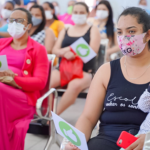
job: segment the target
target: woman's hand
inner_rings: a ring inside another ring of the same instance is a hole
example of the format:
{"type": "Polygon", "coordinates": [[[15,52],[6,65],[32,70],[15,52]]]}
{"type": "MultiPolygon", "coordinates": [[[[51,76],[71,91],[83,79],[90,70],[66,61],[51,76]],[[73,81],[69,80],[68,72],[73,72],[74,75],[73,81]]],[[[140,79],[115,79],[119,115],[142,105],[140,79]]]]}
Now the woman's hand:
{"type": "Polygon", "coordinates": [[[71,60],[75,59],[75,55],[70,51],[69,51],[65,53],[64,56],[67,60],[71,60]]]}
{"type": "Polygon", "coordinates": [[[10,76],[14,78],[14,77],[18,75],[16,74],[11,70],[7,70],[5,71],[0,71],[0,77],[6,76],[10,76]]]}
{"type": "Polygon", "coordinates": [[[139,135],[137,140],[126,149],[127,150],[143,150],[145,138],[147,136],[144,134],[140,134],[142,135],[139,135]]]}
{"type": "Polygon", "coordinates": [[[62,48],[59,54],[61,56],[59,57],[64,57],[64,55],[68,52],[70,52],[70,47],[68,46],[69,47],[62,48]]]}
{"type": "Polygon", "coordinates": [[[72,144],[70,143],[69,143],[65,146],[65,150],[81,150],[72,144]]]}

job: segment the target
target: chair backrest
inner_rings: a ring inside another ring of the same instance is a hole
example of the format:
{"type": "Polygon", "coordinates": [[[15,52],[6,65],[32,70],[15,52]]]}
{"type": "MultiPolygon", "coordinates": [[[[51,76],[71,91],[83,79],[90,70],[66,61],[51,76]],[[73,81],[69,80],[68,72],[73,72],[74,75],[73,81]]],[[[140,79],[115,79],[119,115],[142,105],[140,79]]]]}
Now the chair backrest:
{"type": "Polygon", "coordinates": [[[101,39],[100,45],[97,57],[95,65],[95,71],[97,71],[101,65],[103,65],[105,61],[105,57],[107,56],[105,56],[108,45],[109,40],[107,39],[101,39]]]}
{"type": "Polygon", "coordinates": [[[101,41],[101,45],[104,45],[105,46],[105,50],[104,63],[106,62],[107,58],[106,52],[108,47],[109,39],[102,39],[101,41]]]}
{"type": "MultiPolygon", "coordinates": [[[[50,85],[51,73],[53,68],[54,58],[55,60],[55,55],[51,54],[53,55],[48,54],[49,66],[49,72],[47,81],[46,85],[44,89],[40,91],[42,97],[46,92],[48,92],[50,89],[50,85]]],[[[42,108],[42,113],[44,117],[48,111],[49,106],[48,108],[49,105],[48,103],[49,101],[49,97],[48,97],[43,101],[42,108]]]]}

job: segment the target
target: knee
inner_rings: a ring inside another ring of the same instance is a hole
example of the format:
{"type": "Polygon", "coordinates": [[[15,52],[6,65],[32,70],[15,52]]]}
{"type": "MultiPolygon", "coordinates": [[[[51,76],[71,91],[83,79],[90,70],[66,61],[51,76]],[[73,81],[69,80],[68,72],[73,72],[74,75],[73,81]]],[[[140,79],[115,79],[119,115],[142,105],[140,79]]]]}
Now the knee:
{"type": "Polygon", "coordinates": [[[73,82],[73,81],[68,84],[68,89],[75,93],[78,93],[82,91],[82,85],[78,82],[73,82]]]}

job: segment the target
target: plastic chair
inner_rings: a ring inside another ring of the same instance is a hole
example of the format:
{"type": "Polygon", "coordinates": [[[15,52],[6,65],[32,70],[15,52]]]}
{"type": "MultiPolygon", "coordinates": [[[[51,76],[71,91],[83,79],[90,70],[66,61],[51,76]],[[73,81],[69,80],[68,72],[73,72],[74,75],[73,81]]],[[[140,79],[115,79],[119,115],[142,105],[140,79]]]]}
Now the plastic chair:
{"type": "Polygon", "coordinates": [[[29,126],[29,128],[28,133],[44,135],[48,135],[49,137],[48,141],[44,149],[45,150],[49,150],[52,145],[52,144],[56,143],[59,147],[61,144],[57,136],[55,129],[54,123],[52,117],[48,117],[49,113],[49,99],[51,94],[53,94],[52,106],[52,110],[55,114],[56,113],[58,98],[58,94],[56,90],[57,89],[51,88],[50,90],[50,83],[51,73],[53,65],[54,59],[55,59],[55,55],[49,55],[48,53],[49,65],[49,74],[48,78],[47,83],[44,89],[41,91],[40,92],[42,96],[37,100],[36,107],[36,112],[35,119],[32,120],[29,126]],[[50,121],[50,125],[43,125],[41,120],[50,121]]]}

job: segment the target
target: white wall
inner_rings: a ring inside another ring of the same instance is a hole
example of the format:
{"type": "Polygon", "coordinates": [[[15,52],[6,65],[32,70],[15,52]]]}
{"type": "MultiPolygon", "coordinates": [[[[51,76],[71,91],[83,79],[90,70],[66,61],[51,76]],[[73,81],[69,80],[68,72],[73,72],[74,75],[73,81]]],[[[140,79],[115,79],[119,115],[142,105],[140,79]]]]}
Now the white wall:
{"type": "MultiPolygon", "coordinates": [[[[113,8],[114,16],[114,20],[116,21],[117,20],[119,15],[125,8],[135,6],[135,7],[138,6],[139,0],[108,0],[111,4],[113,8]]],[[[150,0],[147,0],[148,6],[149,10],[150,8],[150,0]]]]}

